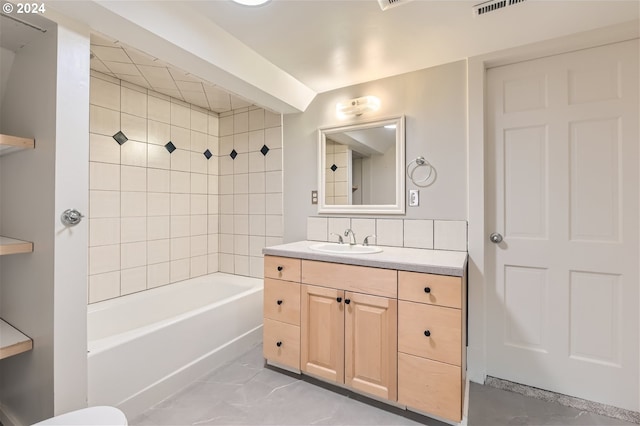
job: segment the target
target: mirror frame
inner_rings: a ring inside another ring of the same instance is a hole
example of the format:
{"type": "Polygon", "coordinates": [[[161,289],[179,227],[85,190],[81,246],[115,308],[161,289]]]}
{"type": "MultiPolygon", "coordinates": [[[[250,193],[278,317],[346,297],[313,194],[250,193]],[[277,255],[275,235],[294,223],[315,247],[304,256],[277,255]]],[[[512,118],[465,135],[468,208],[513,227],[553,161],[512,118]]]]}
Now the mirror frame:
{"type": "Polygon", "coordinates": [[[405,116],[401,115],[392,117],[365,121],[354,124],[326,127],[318,129],[318,214],[368,214],[375,215],[390,214],[405,214],[405,116]],[[384,126],[390,124],[396,124],[396,170],[395,177],[396,195],[394,204],[374,205],[327,205],[325,196],[326,192],[326,135],[348,131],[352,131],[384,126]]]}

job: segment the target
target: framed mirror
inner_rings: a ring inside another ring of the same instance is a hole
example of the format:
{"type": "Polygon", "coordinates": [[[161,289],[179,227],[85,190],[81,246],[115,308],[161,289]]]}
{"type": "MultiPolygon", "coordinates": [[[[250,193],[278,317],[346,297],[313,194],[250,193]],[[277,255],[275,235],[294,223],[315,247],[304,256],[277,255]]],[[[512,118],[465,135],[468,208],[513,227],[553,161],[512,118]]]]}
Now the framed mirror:
{"type": "Polygon", "coordinates": [[[405,157],[404,151],[405,141],[404,116],[384,119],[343,126],[319,129],[318,158],[318,213],[381,214],[405,214],[405,183],[404,179],[405,157]]]}

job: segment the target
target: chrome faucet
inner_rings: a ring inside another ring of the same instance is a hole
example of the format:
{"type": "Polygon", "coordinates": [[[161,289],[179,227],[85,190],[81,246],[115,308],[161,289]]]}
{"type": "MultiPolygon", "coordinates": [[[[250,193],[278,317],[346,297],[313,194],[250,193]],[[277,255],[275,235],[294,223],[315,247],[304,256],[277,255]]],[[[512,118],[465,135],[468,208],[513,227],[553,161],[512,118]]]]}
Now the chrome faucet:
{"type": "Polygon", "coordinates": [[[334,235],[338,237],[338,244],[343,244],[344,242],[343,237],[341,235],[334,233],[330,233],[330,235],[334,235]]]}
{"type": "Polygon", "coordinates": [[[369,244],[369,238],[377,238],[376,235],[369,235],[365,237],[363,241],[363,246],[368,246],[369,244]]]}
{"type": "Polygon", "coordinates": [[[347,237],[351,236],[349,242],[350,245],[356,245],[357,243],[355,234],[352,229],[348,228],[350,229],[345,230],[344,235],[346,237],[347,237]]]}

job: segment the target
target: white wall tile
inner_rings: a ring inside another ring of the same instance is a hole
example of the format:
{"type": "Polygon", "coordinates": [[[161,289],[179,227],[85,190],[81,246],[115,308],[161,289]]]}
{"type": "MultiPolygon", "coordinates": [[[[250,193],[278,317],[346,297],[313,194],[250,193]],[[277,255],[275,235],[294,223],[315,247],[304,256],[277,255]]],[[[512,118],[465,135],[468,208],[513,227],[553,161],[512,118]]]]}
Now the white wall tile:
{"type": "Polygon", "coordinates": [[[265,157],[266,163],[266,171],[278,171],[282,170],[282,149],[270,149],[270,150],[265,157]]]}
{"type": "Polygon", "coordinates": [[[220,206],[219,213],[222,214],[233,214],[234,210],[234,196],[232,195],[220,195],[219,198],[219,202],[220,206]]]}
{"type": "Polygon", "coordinates": [[[221,214],[219,217],[220,224],[220,228],[224,234],[233,234],[234,224],[234,215],[232,214],[221,214]]]}
{"type": "Polygon", "coordinates": [[[179,127],[175,125],[171,125],[171,140],[172,142],[178,150],[186,151],[190,151],[190,147],[191,143],[190,141],[191,137],[191,131],[187,128],[179,127]]]}
{"type": "Polygon", "coordinates": [[[265,215],[265,232],[266,236],[275,237],[282,237],[283,233],[283,223],[281,215],[265,215]]]}
{"type": "Polygon", "coordinates": [[[218,116],[211,113],[209,113],[208,116],[208,134],[211,135],[218,136],[219,134],[219,118],[218,116]]]}
{"type": "Polygon", "coordinates": [[[265,246],[265,237],[261,236],[249,236],[249,256],[262,256],[262,250],[265,246]]]}
{"type": "Polygon", "coordinates": [[[233,146],[236,152],[243,154],[249,152],[249,148],[248,133],[236,133],[233,137],[233,146]]]}
{"type": "MultiPolygon", "coordinates": [[[[351,228],[356,235],[357,241],[361,245],[363,242],[365,237],[372,235],[376,235],[376,226],[375,219],[353,218],[351,220],[351,228]]],[[[368,240],[371,245],[377,245],[377,238],[373,237],[368,240]]]]}
{"type": "Polygon", "coordinates": [[[200,154],[204,158],[203,154],[206,149],[208,149],[208,135],[205,133],[195,131],[191,131],[191,136],[190,151],[200,154]]]}
{"type": "Polygon", "coordinates": [[[120,155],[121,149],[119,144],[114,140],[112,136],[101,135],[99,134],[90,133],[90,161],[107,163],[120,164],[120,155]]]}
{"type": "Polygon", "coordinates": [[[120,189],[123,191],[146,191],[146,174],[147,168],[128,166],[121,166],[121,180],[120,189]]]}
{"type": "Polygon", "coordinates": [[[261,129],[254,131],[250,131],[248,135],[249,149],[250,152],[259,152],[261,148],[265,145],[265,131],[261,129]]]}
{"type": "Polygon", "coordinates": [[[192,194],[190,197],[190,215],[206,215],[208,212],[207,206],[208,200],[208,196],[205,194],[192,194]]]}
{"type": "Polygon", "coordinates": [[[190,235],[193,236],[202,235],[206,235],[208,231],[207,226],[208,218],[206,214],[201,215],[190,215],[190,235]]]}
{"type": "Polygon", "coordinates": [[[126,243],[121,244],[121,265],[122,269],[127,269],[140,266],[146,266],[146,241],[141,242],[130,243],[126,243]]]}
{"type": "Polygon", "coordinates": [[[248,157],[248,153],[241,153],[236,156],[235,160],[233,160],[233,167],[234,165],[233,173],[235,174],[248,173],[249,169],[248,157]]]}
{"type": "Polygon", "coordinates": [[[264,119],[265,113],[264,109],[260,108],[258,109],[250,110],[248,118],[248,131],[252,131],[264,128],[264,119]]]}
{"type": "Polygon", "coordinates": [[[120,296],[120,272],[118,271],[89,276],[89,303],[93,303],[120,296]]]}
{"type": "Polygon", "coordinates": [[[265,172],[265,193],[273,193],[282,192],[282,172],[280,171],[265,172]]]}
{"type": "Polygon", "coordinates": [[[90,105],[90,132],[110,136],[112,136],[121,130],[120,127],[120,112],[98,106],[90,105]]]}
{"type": "Polygon", "coordinates": [[[115,271],[120,269],[120,244],[92,247],[89,250],[89,274],[91,275],[108,272],[115,271]]]}
{"type": "Polygon", "coordinates": [[[191,185],[190,181],[191,177],[190,173],[186,172],[174,171],[170,171],[170,191],[173,193],[177,193],[188,194],[190,191],[191,185]]]}
{"type": "Polygon", "coordinates": [[[121,294],[124,295],[146,290],[147,284],[147,267],[145,266],[135,268],[127,269],[121,271],[121,294]]]}
{"type": "Polygon", "coordinates": [[[217,253],[215,254],[211,254],[207,255],[208,263],[208,273],[210,274],[212,273],[219,272],[219,257],[217,253]]]}
{"type": "Polygon", "coordinates": [[[186,259],[176,260],[170,262],[170,282],[172,283],[182,281],[190,278],[190,259],[186,259]]]}
{"type": "Polygon", "coordinates": [[[89,218],[113,218],[120,217],[120,191],[113,191],[91,190],[89,200],[90,198],[89,218]]]}
{"type": "Polygon", "coordinates": [[[234,134],[246,132],[249,130],[248,125],[248,115],[247,111],[242,113],[236,114],[233,115],[234,134]]]}
{"type": "Polygon", "coordinates": [[[323,217],[307,217],[307,240],[316,241],[328,241],[328,219],[323,217]]]}
{"type": "MultiPolygon", "coordinates": [[[[217,157],[220,154],[219,149],[219,138],[216,136],[208,135],[208,148],[213,155],[217,157]]],[[[217,164],[217,161],[213,162],[217,164]]]]}
{"type": "Polygon", "coordinates": [[[147,287],[150,288],[158,287],[164,285],[169,284],[170,280],[170,265],[169,261],[164,263],[161,263],[147,266],[147,287]]]}
{"type": "MultiPolygon", "coordinates": [[[[121,164],[126,165],[136,166],[143,167],[147,167],[147,145],[148,144],[131,140],[125,143],[121,148],[121,164]]],[[[156,147],[155,144],[151,146],[156,147]]]]}
{"type": "Polygon", "coordinates": [[[249,194],[249,174],[245,173],[240,174],[233,174],[233,194],[249,194]]]}
{"type": "Polygon", "coordinates": [[[233,274],[234,272],[234,255],[232,254],[220,253],[219,258],[219,268],[220,272],[229,273],[233,274]]]}
{"type": "Polygon", "coordinates": [[[219,184],[219,193],[225,195],[229,194],[233,194],[234,180],[234,176],[232,175],[222,175],[224,176],[219,176],[218,180],[219,184]]]}
{"type": "Polygon", "coordinates": [[[197,236],[192,236],[190,239],[190,253],[192,257],[196,256],[200,256],[208,254],[208,235],[199,235],[197,236]]]}
{"type": "MultiPolygon", "coordinates": [[[[207,214],[208,222],[208,233],[211,234],[217,234],[219,230],[219,218],[220,216],[216,214],[209,214],[208,216],[207,214]]],[[[217,213],[217,210],[213,210],[216,211],[217,213]]]]}
{"type": "Polygon", "coordinates": [[[153,144],[159,145],[164,147],[171,139],[171,129],[169,123],[163,122],[148,120],[147,126],[148,130],[148,143],[153,144]]]}
{"type": "Polygon", "coordinates": [[[147,118],[147,94],[125,87],[121,87],[121,111],[133,115],[144,118],[147,118]]]}
{"type": "Polygon", "coordinates": [[[404,220],[404,247],[408,247],[428,249],[433,249],[434,246],[433,241],[433,220],[404,220]]]}
{"type": "Polygon", "coordinates": [[[271,237],[267,236],[265,241],[266,247],[269,247],[283,244],[283,238],[281,237],[271,237]]]}
{"type": "Polygon", "coordinates": [[[264,194],[266,186],[266,178],[265,173],[249,173],[249,193],[254,194],[264,194]]]}
{"type": "Polygon", "coordinates": [[[248,205],[249,195],[247,194],[237,194],[233,195],[234,201],[234,214],[241,214],[245,215],[249,213],[249,209],[248,205]]]}
{"type": "Polygon", "coordinates": [[[94,77],[90,77],[90,104],[115,110],[120,109],[120,86],[116,84],[94,77]]]}
{"type": "Polygon", "coordinates": [[[171,173],[169,170],[151,169],[147,169],[147,192],[157,192],[166,193],[170,192],[170,179],[171,173]]]}
{"type": "Polygon", "coordinates": [[[207,254],[202,256],[192,257],[190,259],[190,277],[192,278],[208,274],[208,258],[207,254]]]}
{"type": "MultiPolygon", "coordinates": [[[[190,162],[190,171],[194,173],[208,174],[208,161],[206,157],[204,156],[203,152],[191,152],[190,157],[191,155],[190,162]]],[[[217,161],[216,160],[212,158],[213,161],[217,161]]]]}
{"type": "Polygon", "coordinates": [[[220,211],[219,208],[219,197],[216,195],[209,195],[207,196],[208,208],[208,213],[215,212],[213,213],[217,213],[220,211]]]}
{"type": "Polygon", "coordinates": [[[170,169],[171,162],[171,158],[169,153],[164,146],[161,145],[147,144],[147,164],[149,168],[154,169],[170,169]]]}
{"type": "Polygon", "coordinates": [[[403,220],[399,219],[377,219],[376,224],[377,245],[402,247],[404,234],[403,227],[403,220]]]}
{"type": "Polygon", "coordinates": [[[169,124],[171,121],[171,115],[170,102],[167,100],[156,98],[158,97],[150,96],[148,98],[148,119],[169,124]]]}
{"type": "Polygon", "coordinates": [[[275,127],[273,128],[269,128],[265,130],[265,145],[270,149],[282,148],[282,132],[281,127],[275,127]]]}
{"type": "Polygon", "coordinates": [[[272,111],[265,110],[265,128],[269,128],[279,126],[281,126],[282,122],[282,116],[279,114],[271,112],[272,111]]]}
{"type": "Polygon", "coordinates": [[[219,177],[214,175],[208,175],[208,178],[207,193],[212,195],[220,193],[219,192],[219,177]]]}
{"type": "Polygon", "coordinates": [[[266,235],[266,220],[265,215],[249,215],[249,231],[250,235],[261,236],[266,235]]]}
{"type": "Polygon", "coordinates": [[[249,276],[249,257],[242,255],[234,255],[234,272],[236,275],[249,276]]]}
{"type": "Polygon", "coordinates": [[[177,126],[185,128],[189,128],[191,123],[190,113],[190,109],[184,106],[177,103],[172,98],[171,107],[171,125],[177,126]]]}
{"type": "Polygon", "coordinates": [[[330,241],[338,241],[338,237],[330,234],[336,234],[344,237],[345,230],[351,228],[351,223],[349,218],[328,218],[328,234],[329,232],[328,239],[330,241]]]}
{"type": "Polygon", "coordinates": [[[233,231],[235,235],[249,235],[249,216],[247,215],[235,214],[237,215],[233,215],[234,224],[233,227],[233,231]]]}
{"type": "Polygon", "coordinates": [[[208,234],[207,237],[207,253],[209,254],[218,253],[219,251],[219,234],[208,234]]]}
{"type": "Polygon", "coordinates": [[[188,172],[190,171],[190,159],[191,157],[190,152],[182,149],[177,149],[171,153],[171,170],[175,170],[179,171],[188,172]]]}
{"type": "Polygon", "coordinates": [[[264,275],[264,261],[262,256],[258,257],[253,257],[253,256],[249,258],[249,272],[251,277],[263,279],[264,275]]]}
{"type": "Polygon", "coordinates": [[[265,172],[265,156],[259,151],[255,151],[248,154],[249,158],[249,172],[265,172]]]}
{"type": "Polygon", "coordinates": [[[112,164],[90,162],[90,176],[89,187],[93,190],[113,190],[118,191],[120,190],[121,166],[112,164]]]}
{"type": "Polygon", "coordinates": [[[170,250],[171,260],[184,259],[190,257],[190,237],[183,237],[179,238],[171,238],[170,245],[170,250]]]}
{"type": "Polygon", "coordinates": [[[229,175],[233,174],[234,166],[234,160],[227,154],[229,153],[223,153],[219,158],[219,175],[229,175]]]}
{"type": "Polygon", "coordinates": [[[283,201],[281,193],[270,193],[266,195],[266,211],[265,209],[266,214],[279,215],[283,215],[283,201]]]}
{"type": "Polygon", "coordinates": [[[222,117],[219,120],[219,136],[223,136],[232,135],[234,131],[233,115],[222,117]]]}
{"type": "Polygon", "coordinates": [[[147,217],[147,239],[152,240],[165,239],[170,238],[170,216],[160,216],[158,217],[147,217]]]}
{"type": "Polygon", "coordinates": [[[130,192],[123,191],[121,194],[121,217],[141,217],[147,215],[147,200],[145,194],[141,194],[138,192],[130,192]]]}
{"type": "Polygon", "coordinates": [[[219,138],[219,155],[223,157],[227,157],[231,160],[230,154],[234,149],[234,140],[233,135],[226,135],[228,136],[223,136],[219,138]]]}
{"type": "Polygon", "coordinates": [[[177,215],[172,215],[170,218],[170,234],[171,238],[187,237],[190,236],[190,216],[188,215],[181,216],[177,215]]]}
{"type": "Polygon", "coordinates": [[[265,214],[266,210],[266,194],[248,194],[248,210],[249,214],[265,214]]]}
{"type": "Polygon", "coordinates": [[[171,209],[170,211],[172,216],[176,216],[180,215],[181,216],[190,214],[190,194],[171,194],[171,209]]]}
{"type": "Polygon", "coordinates": [[[444,250],[465,251],[467,250],[467,225],[466,221],[448,221],[434,220],[434,249],[444,250]]]}
{"type": "Polygon", "coordinates": [[[146,217],[127,217],[121,219],[121,242],[126,243],[146,241],[147,239],[147,231],[146,227],[147,219],[146,217]]]}
{"type": "Polygon", "coordinates": [[[222,253],[233,254],[234,250],[234,238],[233,234],[220,233],[219,236],[219,252],[222,253]]]}
{"type": "Polygon", "coordinates": [[[207,133],[208,129],[208,115],[205,113],[192,108],[191,111],[191,119],[190,128],[199,132],[207,133]]]}
{"type": "Polygon", "coordinates": [[[122,112],[121,117],[121,130],[129,140],[132,140],[142,142],[147,142],[147,120],[143,118],[128,114],[122,112]]]}
{"type": "Polygon", "coordinates": [[[117,218],[106,218],[90,219],[90,223],[89,230],[90,230],[89,243],[89,247],[119,244],[120,242],[120,219],[116,217],[117,218]]]}
{"type": "Polygon", "coordinates": [[[190,180],[191,178],[190,186],[190,190],[191,194],[207,194],[208,175],[204,174],[195,173],[191,173],[190,180]]]}
{"type": "Polygon", "coordinates": [[[147,241],[147,263],[152,264],[161,263],[170,261],[170,239],[162,239],[164,240],[147,241]]]}

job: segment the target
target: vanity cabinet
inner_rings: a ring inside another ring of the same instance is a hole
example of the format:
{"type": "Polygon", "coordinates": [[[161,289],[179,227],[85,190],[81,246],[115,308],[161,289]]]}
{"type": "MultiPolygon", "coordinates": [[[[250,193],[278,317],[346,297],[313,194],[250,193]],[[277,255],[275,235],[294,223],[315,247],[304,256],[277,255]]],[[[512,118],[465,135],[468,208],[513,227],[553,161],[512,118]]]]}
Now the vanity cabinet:
{"type": "Polygon", "coordinates": [[[264,356],[268,361],[374,397],[403,405],[409,409],[455,421],[461,421],[466,367],[464,353],[465,277],[445,276],[406,271],[266,255],[265,259],[264,324],[264,356]]]}

